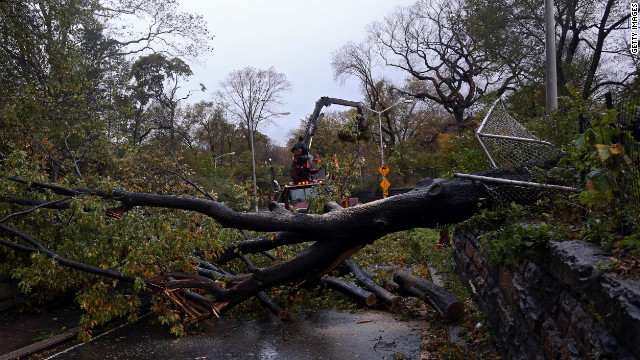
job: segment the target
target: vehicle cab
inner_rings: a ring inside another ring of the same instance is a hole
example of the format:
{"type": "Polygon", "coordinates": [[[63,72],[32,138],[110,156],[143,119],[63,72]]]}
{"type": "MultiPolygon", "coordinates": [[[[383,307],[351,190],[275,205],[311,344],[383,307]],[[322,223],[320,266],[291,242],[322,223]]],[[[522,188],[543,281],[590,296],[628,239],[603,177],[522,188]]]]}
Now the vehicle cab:
{"type": "Polygon", "coordinates": [[[305,213],[308,211],[309,201],[309,197],[319,194],[324,190],[322,179],[317,181],[303,181],[296,183],[291,183],[283,186],[282,192],[281,190],[276,201],[282,204],[287,209],[305,213]]]}

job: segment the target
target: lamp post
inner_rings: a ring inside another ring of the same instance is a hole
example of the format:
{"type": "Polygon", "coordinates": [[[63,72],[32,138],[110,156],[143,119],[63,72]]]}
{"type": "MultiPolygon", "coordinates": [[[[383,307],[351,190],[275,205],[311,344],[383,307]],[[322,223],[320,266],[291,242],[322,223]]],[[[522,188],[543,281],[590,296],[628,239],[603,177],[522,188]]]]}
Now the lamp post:
{"type": "MultiPolygon", "coordinates": [[[[379,120],[380,143],[381,159],[381,166],[384,165],[384,160],[383,139],[381,121],[381,114],[402,103],[408,104],[413,103],[413,99],[405,98],[403,99],[398,101],[392,105],[380,111],[377,111],[373,109],[369,108],[365,106],[367,109],[373,112],[378,114],[379,120]]],[[[382,198],[386,198],[385,194],[382,198]]]]}
{"type": "Polygon", "coordinates": [[[546,111],[547,115],[551,115],[552,112],[558,108],[557,89],[556,51],[555,32],[554,5],[554,0],[544,0],[545,20],[545,42],[546,64],[546,111]]]}
{"type": "MultiPolygon", "coordinates": [[[[252,159],[252,166],[253,188],[256,203],[255,204],[255,212],[258,212],[257,185],[256,173],[255,168],[255,160],[254,143],[253,120],[252,118],[249,119],[250,141],[250,147],[252,159]]],[[[268,116],[267,118],[273,116],[285,116],[291,114],[288,112],[281,113],[275,113],[268,116]]]]}
{"type": "Polygon", "coordinates": [[[214,168],[217,168],[217,159],[223,156],[228,155],[233,155],[236,153],[234,152],[229,152],[231,153],[226,153],[221,155],[214,158],[214,168]]]}

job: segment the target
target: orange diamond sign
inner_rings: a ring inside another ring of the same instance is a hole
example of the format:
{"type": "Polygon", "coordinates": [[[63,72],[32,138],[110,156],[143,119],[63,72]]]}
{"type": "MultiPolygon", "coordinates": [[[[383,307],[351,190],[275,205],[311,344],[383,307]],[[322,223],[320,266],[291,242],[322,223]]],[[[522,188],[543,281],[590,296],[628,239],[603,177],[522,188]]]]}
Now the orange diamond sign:
{"type": "Polygon", "coordinates": [[[382,175],[386,177],[390,170],[386,165],[382,165],[379,169],[379,171],[382,175]]]}
{"type": "Polygon", "coordinates": [[[390,185],[390,183],[385,177],[380,184],[380,185],[385,192],[387,191],[390,185]]]}

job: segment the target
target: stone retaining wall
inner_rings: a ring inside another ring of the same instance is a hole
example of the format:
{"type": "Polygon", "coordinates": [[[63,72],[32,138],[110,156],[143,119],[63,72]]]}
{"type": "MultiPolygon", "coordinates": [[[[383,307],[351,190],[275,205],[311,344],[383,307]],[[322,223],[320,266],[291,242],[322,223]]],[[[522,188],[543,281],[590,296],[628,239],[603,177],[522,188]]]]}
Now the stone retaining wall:
{"type": "Polygon", "coordinates": [[[551,242],[528,262],[515,266],[490,266],[477,246],[478,231],[455,235],[452,242],[453,266],[483,313],[497,343],[506,359],[640,359],[640,282],[620,280],[599,272],[598,267],[611,262],[599,247],[579,241],[551,242]]]}

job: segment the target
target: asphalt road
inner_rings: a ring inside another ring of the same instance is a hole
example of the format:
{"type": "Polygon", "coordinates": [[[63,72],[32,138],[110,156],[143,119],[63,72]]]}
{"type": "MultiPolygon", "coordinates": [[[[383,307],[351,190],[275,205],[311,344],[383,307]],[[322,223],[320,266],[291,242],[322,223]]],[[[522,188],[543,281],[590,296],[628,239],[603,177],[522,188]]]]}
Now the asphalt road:
{"type": "Polygon", "coordinates": [[[151,324],[151,317],[147,316],[134,325],[123,326],[84,344],[80,344],[49,357],[56,360],[75,359],[185,359],[203,360],[224,359],[393,359],[420,359],[424,319],[402,320],[400,316],[378,311],[344,312],[332,310],[300,311],[291,321],[282,322],[274,317],[266,320],[245,321],[227,316],[217,319],[205,329],[182,338],[177,338],[170,334],[166,327],[151,324]]]}

